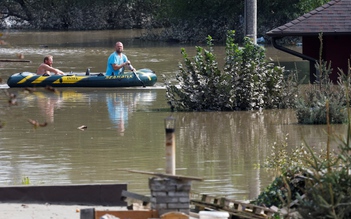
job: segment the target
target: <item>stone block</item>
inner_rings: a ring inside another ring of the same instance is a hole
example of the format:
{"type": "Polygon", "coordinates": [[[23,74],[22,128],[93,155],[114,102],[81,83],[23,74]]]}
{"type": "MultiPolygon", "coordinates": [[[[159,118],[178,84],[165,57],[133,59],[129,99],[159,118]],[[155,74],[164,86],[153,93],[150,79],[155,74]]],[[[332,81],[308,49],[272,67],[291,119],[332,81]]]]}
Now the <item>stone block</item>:
{"type": "Polygon", "coordinates": [[[168,208],[177,209],[185,209],[189,208],[188,209],[190,208],[189,203],[168,203],[168,208]]]}
{"type": "Polygon", "coordinates": [[[189,196],[187,197],[178,197],[179,202],[182,203],[190,203],[190,197],[189,196]]]}
{"type": "Polygon", "coordinates": [[[168,196],[177,197],[189,197],[190,196],[189,192],[186,192],[183,191],[179,192],[168,192],[168,196]]]}
{"type": "Polygon", "coordinates": [[[176,191],[180,191],[189,192],[191,189],[191,185],[185,184],[177,184],[176,189],[176,191]]]}
{"type": "Polygon", "coordinates": [[[156,197],[161,196],[161,197],[163,196],[167,196],[170,195],[166,192],[162,191],[163,192],[151,191],[151,195],[152,197],[156,197]]]}
{"type": "Polygon", "coordinates": [[[176,197],[168,196],[164,196],[166,197],[156,197],[156,202],[159,203],[178,203],[179,201],[180,200],[176,197]]]}
{"type": "Polygon", "coordinates": [[[159,210],[160,209],[168,209],[168,205],[165,203],[155,203],[155,209],[159,210]]]}

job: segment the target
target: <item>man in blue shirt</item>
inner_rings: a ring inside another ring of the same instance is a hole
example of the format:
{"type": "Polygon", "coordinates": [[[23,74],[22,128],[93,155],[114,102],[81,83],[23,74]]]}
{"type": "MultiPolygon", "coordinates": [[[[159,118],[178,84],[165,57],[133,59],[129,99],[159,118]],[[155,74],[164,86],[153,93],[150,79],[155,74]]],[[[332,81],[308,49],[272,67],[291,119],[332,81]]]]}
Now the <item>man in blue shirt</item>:
{"type": "Polygon", "coordinates": [[[115,46],[116,51],[111,54],[108,59],[107,64],[106,72],[106,76],[110,76],[114,75],[123,74],[126,65],[130,67],[130,62],[127,57],[127,56],[122,53],[123,51],[123,45],[121,42],[117,42],[115,46]]]}

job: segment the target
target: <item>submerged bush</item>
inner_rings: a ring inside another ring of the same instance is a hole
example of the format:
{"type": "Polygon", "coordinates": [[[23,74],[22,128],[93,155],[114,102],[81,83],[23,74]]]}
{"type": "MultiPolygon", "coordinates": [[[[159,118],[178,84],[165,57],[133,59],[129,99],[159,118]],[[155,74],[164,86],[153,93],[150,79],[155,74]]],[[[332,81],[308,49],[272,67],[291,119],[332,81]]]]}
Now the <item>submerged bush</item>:
{"type": "Polygon", "coordinates": [[[179,86],[176,86],[168,81],[165,82],[167,91],[167,99],[172,109],[183,111],[201,111],[254,110],[269,108],[277,108],[282,106],[281,103],[284,98],[283,85],[283,67],[276,66],[272,63],[266,60],[264,48],[255,44],[247,37],[244,40],[244,44],[241,48],[237,43],[234,43],[235,31],[228,31],[226,43],[226,60],[223,72],[219,69],[213,49],[212,37],[208,36],[207,40],[208,50],[198,46],[196,48],[196,54],[194,58],[190,59],[184,48],[181,52],[184,59],[184,64],[179,64],[179,71],[176,76],[179,86]]]}
{"type": "Polygon", "coordinates": [[[343,83],[345,77],[339,77],[339,84],[335,85],[329,78],[329,76],[332,70],[326,61],[319,61],[321,62],[316,64],[316,68],[320,70],[320,75],[317,77],[319,78],[314,84],[304,85],[300,85],[301,87],[296,103],[296,114],[299,124],[326,124],[327,120],[327,115],[328,113],[329,118],[329,122],[334,124],[339,123],[343,123],[347,121],[347,116],[345,95],[345,91],[343,83]],[[328,106],[329,112],[327,113],[327,104],[328,106]]]}
{"type": "MultiPolygon", "coordinates": [[[[350,69],[347,75],[342,75],[339,85],[344,95],[345,112],[347,120],[347,131],[344,137],[338,133],[332,133],[329,121],[330,116],[327,116],[328,131],[327,134],[327,159],[322,159],[310,150],[313,160],[307,164],[309,164],[309,170],[306,175],[305,195],[305,199],[300,199],[300,203],[297,209],[303,218],[351,218],[351,205],[350,201],[351,195],[351,177],[350,173],[351,165],[351,126],[350,101],[350,69]],[[330,150],[329,139],[334,138],[338,144],[338,152],[335,160],[333,154],[328,153],[330,150]]],[[[327,115],[330,110],[327,104],[327,115]]],[[[348,67],[350,68],[350,63],[348,67]]]]}
{"type": "MultiPolygon", "coordinates": [[[[309,162],[307,168],[310,170],[306,172],[306,176],[304,192],[304,198],[300,198],[297,210],[303,218],[336,218],[334,219],[351,218],[351,205],[350,201],[351,195],[351,177],[350,173],[351,165],[351,159],[350,155],[351,151],[351,144],[350,140],[351,134],[351,118],[349,113],[348,118],[348,128],[345,136],[329,131],[327,132],[328,138],[334,138],[338,143],[338,154],[327,154],[327,159],[322,159],[310,149],[310,153],[314,158],[309,162]]],[[[330,146],[327,143],[327,152],[330,146]]]]}
{"type": "Polygon", "coordinates": [[[350,84],[349,78],[342,72],[339,76],[338,84],[336,86],[330,79],[330,75],[332,71],[330,63],[321,59],[323,44],[322,34],[319,35],[320,43],[320,57],[319,61],[315,66],[319,73],[316,77],[317,79],[315,83],[305,86],[301,86],[296,103],[296,114],[299,124],[327,124],[327,115],[328,113],[330,123],[343,123],[347,121],[346,99],[346,95],[349,89],[345,89],[345,83],[350,84]],[[327,113],[327,106],[329,111],[327,113]]]}
{"type": "Polygon", "coordinates": [[[259,195],[256,199],[252,200],[251,203],[268,207],[275,206],[279,208],[285,207],[289,202],[298,198],[304,192],[304,175],[306,164],[311,158],[308,153],[308,149],[303,144],[298,146],[290,152],[288,150],[288,139],[289,135],[287,135],[282,143],[275,142],[271,147],[270,156],[266,160],[263,166],[265,168],[272,174],[273,173],[275,178],[273,182],[263,191],[259,195]]]}
{"type": "MultiPolygon", "coordinates": [[[[253,202],[257,204],[268,206],[273,205],[286,209],[281,214],[285,212],[282,218],[332,218],[339,219],[351,217],[351,204],[349,201],[351,197],[351,177],[350,173],[351,167],[351,118],[348,92],[346,92],[347,131],[345,136],[338,133],[332,133],[332,128],[329,122],[330,117],[328,112],[330,112],[328,103],[326,106],[326,120],[328,124],[326,134],[326,146],[318,151],[308,145],[295,147],[297,148],[288,154],[287,150],[288,146],[286,142],[281,145],[274,145],[272,148],[272,155],[266,159],[266,167],[278,169],[281,173],[272,184],[265,189],[253,202]],[[331,151],[330,142],[333,138],[338,145],[337,151],[331,151]],[[290,212],[294,212],[296,217],[289,217],[290,212]]],[[[348,79],[343,88],[347,91],[350,91],[350,79],[348,79]]]]}

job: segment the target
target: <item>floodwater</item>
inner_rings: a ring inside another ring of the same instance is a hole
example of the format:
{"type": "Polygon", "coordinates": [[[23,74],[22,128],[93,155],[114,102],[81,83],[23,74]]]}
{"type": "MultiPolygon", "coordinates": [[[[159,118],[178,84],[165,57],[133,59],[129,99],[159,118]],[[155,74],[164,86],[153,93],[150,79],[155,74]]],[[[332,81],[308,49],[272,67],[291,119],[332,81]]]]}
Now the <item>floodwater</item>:
{"type": "MultiPolygon", "coordinates": [[[[172,115],[176,120],[175,142],[176,146],[176,174],[202,178],[204,181],[193,181],[192,188],[195,192],[213,194],[235,199],[253,199],[268,185],[272,182],[273,173],[259,167],[270,157],[272,145],[276,142],[282,143],[288,134],[289,149],[299,146],[304,140],[312,146],[323,148],[326,144],[325,126],[298,125],[294,111],[290,110],[268,110],[261,112],[179,112],[171,113],[165,99],[165,91],[162,81],[162,74],[170,78],[174,77],[182,57],[179,50],[184,47],[191,56],[195,51],[194,45],[172,44],[157,42],[149,43],[140,41],[136,37],[143,33],[138,30],[117,31],[37,32],[16,31],[4,32],[2,38],[7,44],[0,47],[0,59],[15,59],[20,54],[24,54],[24,59],[32,62],[0,62],[0,75],[5,83],[9,75],[23,71],[35,71],[45,55],[50,54],[54,56],[54,66],[66,72],[84,72],[88,67],[93,72],[105,72],[107,56],[113,52],[115,41],[123,41],[125,48],[125,52],[135,68],[149,68],[155,71],[160,81],[153,88],[63,88],[54,93],[39,87],[31,93],[18,88],[10,88],[8,92],[17,94],[17,105],[9,106],[6,95],[0,93],[0,119],[2,127],[0,131],[0,185],[20,185],[23,177],[29,177],[31,184],[38,185],[100,183],[127,183],[130,191],[149,196],[148,181],[149,175],[127,172],[131,170],[165,173],[165,138],[164,119],[172,115]],[[47,122],[48,126],[35,128],[27,120],[34,119],[40,122],[47,122]],[[83,125],[88,127],[83,131],[77,128],[83,125]]],[[[267,56],[282,64],[305,71],[306,64],[297,58],[267,46],[267,56]]],[[[219,61],[223,60],[223,46],[215,46],[219,61]]],[[[334,130],[342,133],[346,128],[342,125],[335,125],[334,130]]]]}

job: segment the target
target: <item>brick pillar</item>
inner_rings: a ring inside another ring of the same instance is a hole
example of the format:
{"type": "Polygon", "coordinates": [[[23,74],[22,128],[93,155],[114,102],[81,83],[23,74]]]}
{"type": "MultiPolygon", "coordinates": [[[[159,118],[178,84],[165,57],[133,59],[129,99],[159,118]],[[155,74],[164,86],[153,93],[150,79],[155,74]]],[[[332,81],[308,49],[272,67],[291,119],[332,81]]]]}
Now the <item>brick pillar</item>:
{"type": "Polygon", "coordinates": [[[189,215],[190,211],[190,200],[191,180],[187,179],[164,178],[158,177],[149,178],[149,186],[151,194],[151,210],[157,210],[160,216],[165,213],[173,211],[182,212],[189,215]]]}

